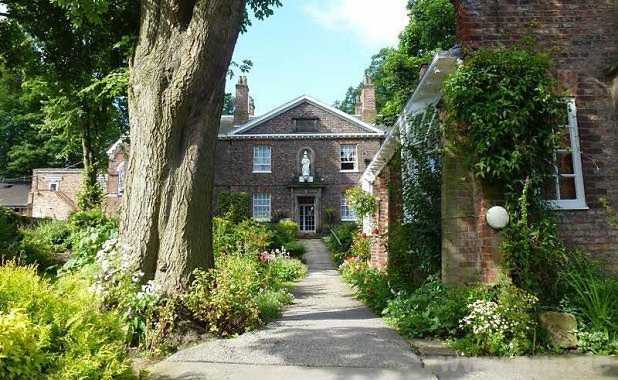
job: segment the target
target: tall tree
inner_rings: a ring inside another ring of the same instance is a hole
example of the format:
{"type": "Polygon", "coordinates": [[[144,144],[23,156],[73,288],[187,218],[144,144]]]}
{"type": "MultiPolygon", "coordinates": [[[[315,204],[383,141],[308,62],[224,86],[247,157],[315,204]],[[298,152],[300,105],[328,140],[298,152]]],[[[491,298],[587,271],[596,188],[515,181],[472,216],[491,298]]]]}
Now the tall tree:
{"type": "Polygon", "coordinates": [[[143,270],[147,278],[152,278],[163,292],[172,293],[182,290],[187,286],[195,269],[213,266],[211,235],[215,147],[224,98],[225,81],[232,55],[239,33],[248,20],[246,6],[250,6],[258,19],[272,14],[271,6],[280,4],[278,0],[190,0],[181,1],[141,0],[139,38],[132,62],[129,101],[131,132],[131,151],[128,170],[127,193],[124,199],[124,215],[122,223],[122,240],[135,267],[143,270]]]}
{"type": "MultiPolygon", "coordinates": [[[[69,157],[79,150],[85,174],[85,188],[95,192],[86,191],[83,204],[87,206],[97,202],[97,171],[105,164],[104,147],[120,134],[126,108],[122,103],[126,96],[128,55],[123,47],[128,45],[123,41],[137,33],[137,11],[132,0],[109,0],[104,7],[96,8],[105,19],[106,23],[99,23],[87,18],[73,18],[74,13],[63,0],[33,0],[26,2],[19,0],[3,0],[6,10],[1,21],[0,40],[4,41],[0,53],[4,66],[14,75],[22,75],[21,87],[28,93],[37,94],[41,97],[39,113],[40,123],[35,125],[36,134],[53,136],[64,142],[59,155],[69,157]],[[16,53],[25,50],[25,40],[30,51],[31,62],[15,59],[16,53]],[[16,37],[20,33],[27,37],[24,41],[16,37]]],[[[19,153],[33,151],[26,141],[19,153]]]]}

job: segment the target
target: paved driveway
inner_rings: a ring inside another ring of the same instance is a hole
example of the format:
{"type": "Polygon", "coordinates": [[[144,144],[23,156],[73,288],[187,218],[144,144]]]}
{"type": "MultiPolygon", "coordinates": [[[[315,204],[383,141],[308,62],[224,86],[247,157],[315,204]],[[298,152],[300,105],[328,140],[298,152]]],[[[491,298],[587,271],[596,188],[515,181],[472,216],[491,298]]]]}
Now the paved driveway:
{"type": "Polygon", "coordinates": [[[177,353],[153,367],[153,377],[160,379],[241,379],[245,380],[274,379],[435,379],[431,372],[425,368],[406,342],[362,304],[353,298],[350,288],[342,282],[326,248],[320,240],[303,240],[307,249],[306,258],[309,268],[309,275],[295,289],[296,303],[288,308],[280,320],[270,324],[264,329],[226,340],[214,340],[177,353]]]}

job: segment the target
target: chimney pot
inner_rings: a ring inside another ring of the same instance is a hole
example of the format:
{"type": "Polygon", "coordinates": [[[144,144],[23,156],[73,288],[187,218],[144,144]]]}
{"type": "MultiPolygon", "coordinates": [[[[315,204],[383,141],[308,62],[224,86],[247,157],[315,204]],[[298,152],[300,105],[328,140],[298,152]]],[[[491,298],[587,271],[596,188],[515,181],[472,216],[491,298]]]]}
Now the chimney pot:
{"type": "Polygon", "coordinates": [[[247,76],[240,76],[237,84],[236,85],[235,108],[234,113],[234,124],[237,125],[244,124],[249,121],[250,109],[251,109],[249,101],[249,89],[247,80],[247,76]]]}

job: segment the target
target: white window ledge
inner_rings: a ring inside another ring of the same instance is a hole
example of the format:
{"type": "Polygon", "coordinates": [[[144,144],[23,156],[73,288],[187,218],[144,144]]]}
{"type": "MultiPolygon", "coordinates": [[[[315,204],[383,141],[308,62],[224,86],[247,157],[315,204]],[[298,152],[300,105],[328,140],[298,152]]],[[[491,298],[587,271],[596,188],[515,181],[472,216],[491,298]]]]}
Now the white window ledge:
{"type": "Polygon", "coordinates": [[[581,200],[555,200],[553,201],[548,201],[548,205],[550,209],[559,211],[564,210],[590,210],[585,201],[581,200]]]}

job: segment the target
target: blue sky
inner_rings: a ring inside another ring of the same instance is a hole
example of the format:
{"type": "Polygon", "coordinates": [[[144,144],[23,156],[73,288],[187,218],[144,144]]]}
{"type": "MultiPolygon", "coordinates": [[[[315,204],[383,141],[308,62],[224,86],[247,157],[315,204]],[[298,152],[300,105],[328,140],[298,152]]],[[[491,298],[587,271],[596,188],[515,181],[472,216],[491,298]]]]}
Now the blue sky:
{"type": "MultiPolygon", "coordinates": [[[[273,16],[263,21],[255,21],[248,31],[240,36],[233,59],[238,62],[248,58],[253,61],[254,67],[248,75],[250,91],[256,102],[256,113],[261,114],[298,96],[306,94],[330,104],[343,97],[348,87],[361,81],[364,70],[370,62],[370,57],[383,47],[396,44],[398,33],[404,28],[407,21],[405,6],[408,0],[283,0],[283,7],[276,9],[273,16]]],[[[237,76],[227,82],[227,91],[234,93],[234,86],[237,80],[237,76]]]]}

